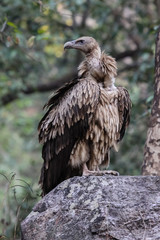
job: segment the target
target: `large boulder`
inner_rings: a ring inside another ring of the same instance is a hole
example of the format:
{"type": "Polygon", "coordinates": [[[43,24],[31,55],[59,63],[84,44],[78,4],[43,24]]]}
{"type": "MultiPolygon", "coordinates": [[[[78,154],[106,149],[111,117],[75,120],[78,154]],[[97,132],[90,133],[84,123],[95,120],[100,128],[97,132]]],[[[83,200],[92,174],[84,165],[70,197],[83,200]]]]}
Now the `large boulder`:
{"type": "Polygon", "coordinates": [[[134,177],[128,176],[90,176],[88,177],[74,177],[63,182],[48,194],[35,206],[33,210],[21,224],[22,236],[23,240],[93,240],[149,240],[160,240],[160,177],[154,177],[148,176],[144,177],[138,176],[134,177]]]}

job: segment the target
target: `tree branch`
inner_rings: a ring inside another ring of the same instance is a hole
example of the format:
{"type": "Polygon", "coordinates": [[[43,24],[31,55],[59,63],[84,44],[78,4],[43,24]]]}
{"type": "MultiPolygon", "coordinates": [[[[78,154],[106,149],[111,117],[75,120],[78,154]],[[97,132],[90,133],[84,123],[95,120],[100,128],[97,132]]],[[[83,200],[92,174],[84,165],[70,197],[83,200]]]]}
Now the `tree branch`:
{"type": "Polygon", "coordinates": [[[138,68],[140,66],[138,65],[140,64],[136,63],[131,65],[126,65],[125,67],[118,70],[118,73],[121,73],[127,71],[133,70],[138,68]]]}
{"type": "Polygon", "coordinates": [[[127,50],[116,55],[118,56],[115,57],[117,61],[118,61],[126,57],[132,57],[136,55],[140,52],[142,51],[142,49],[138,49],[138,48],[134,50],[127,50]]]}
{"type": "Polygon", "coordinates": [[[44,83],[39,84],[36,86],[25,86],[25,89],[21,89],[16,92],[11,92],[5,95],[0,98],[0,105],[2,106],[6,105],[11,102],[19,98],[20,98],[20,94],[22,93],[27,95],[32,94],[36,92],[45,92],[53,90],[55,90],[60,87],[67,82],[68,82],[72,79],[76,77],[77,75],[75,71],[73,71],[63,77],[53,80],[54,79],[50,80],[52,82],[46,83],[48,84],[44,83]]]}
{"type": "Polygon", "coordinates": [[[55,19],[53,20],[54,22],[54,24],[56,24],[64,29],[68,29],[73,30],[73,26],[70,26],[66,24],[55,19]]]}
{"type": "Polygon", "coordinates": [[[85,4],[85,9],[82,16],[81,28],[84,28],[86,24],[87,18],[89,14],[90,8],[90,0],[87,0],[85,4]]]}
{"type": "MultiPolygon", "coordinates": [[[[24,87],[26,88],[18,90],[15,92],[11,92],[5,95],[0,98],[0,106],[2,106],[6,105],[11,102],[19,98],[20,98],[20,94],[24,94],[27,95],[32,94],[36,92],[40,92],[41,93],[53,90],[55,90],[60,87],[67,82],[68,82],[72,79],[77,76],[77,71],[74,71],[69,73],[63,77],[55,79],[48,79],[48,83],[44,83],[38,84],[37,86],[33,86],[29,85],[24,87]]],[[[128,50],[121,53],[117,54],[116,59],[118,61],[126,57],[131,57],[135,56],[140,52],[144,51],[144,49],[137,49],[133,50],[128,50]]],[[[119,73],[125,71],[133,69],[137,67],[137,65],[130,65],[132,66],[128,66],[123,69],[119,70],[119,73]]]]}

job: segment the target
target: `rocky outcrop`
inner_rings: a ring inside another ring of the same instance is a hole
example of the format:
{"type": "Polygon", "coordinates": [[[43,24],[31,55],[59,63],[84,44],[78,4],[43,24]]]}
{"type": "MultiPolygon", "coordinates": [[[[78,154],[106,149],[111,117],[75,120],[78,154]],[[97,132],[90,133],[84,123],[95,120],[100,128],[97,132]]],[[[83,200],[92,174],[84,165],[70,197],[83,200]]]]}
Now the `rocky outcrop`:
{"type": "Polygon", "coordinates": [[[65,181],[58,186],[48,194],[35,206],[33,210],[21,224],[22,236],[23,240],[92,240],[156,240],[160,240],[160,177],[153,177],[149,176],[143,177],[117,176],[119,177],[109,176],[91,176],[87,177],[75,177],[65,181]]]}

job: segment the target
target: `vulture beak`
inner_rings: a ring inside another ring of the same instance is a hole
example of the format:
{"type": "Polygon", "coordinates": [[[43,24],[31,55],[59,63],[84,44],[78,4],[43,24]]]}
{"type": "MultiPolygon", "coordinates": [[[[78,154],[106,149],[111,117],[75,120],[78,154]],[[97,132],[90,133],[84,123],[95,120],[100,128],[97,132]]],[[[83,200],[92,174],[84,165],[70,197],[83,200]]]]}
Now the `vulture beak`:
{"type": "Polygon", "coordinates": [[[75,43],[74,39],[73,41],[69,41],[64,44],[64,51],[66,49],[70,49],[74,48],[75,44],[75,43]]]}

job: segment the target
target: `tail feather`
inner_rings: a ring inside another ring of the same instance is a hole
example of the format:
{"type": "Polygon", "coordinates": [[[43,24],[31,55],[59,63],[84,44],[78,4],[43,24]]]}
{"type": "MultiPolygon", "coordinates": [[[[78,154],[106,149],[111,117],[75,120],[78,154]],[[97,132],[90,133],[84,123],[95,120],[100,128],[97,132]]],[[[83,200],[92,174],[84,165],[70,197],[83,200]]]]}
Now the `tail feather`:
{"type": "Polygon", "coordinates": [[[53,148],[53,144],[51,142],[50,145],[47,141],[46,145],[45,143],[42,150],[42,156],[44,160],[44,163],[41,170],[41,174],[39,182],[40,186],[41,184],[42,192],[42,196],[46,195],[49,192],[54,188],[60,183],[65,180],[73,176],[80,176],[82,172],[81,169],[72,169],[70,165],[69,164],[69,160],[72,147],[72,145],[68,146],[68,147],[63,149],[58,155],[56,154],[54,154],[50,160],[49,157],[49,150],[51,145],[53,148]]]}

